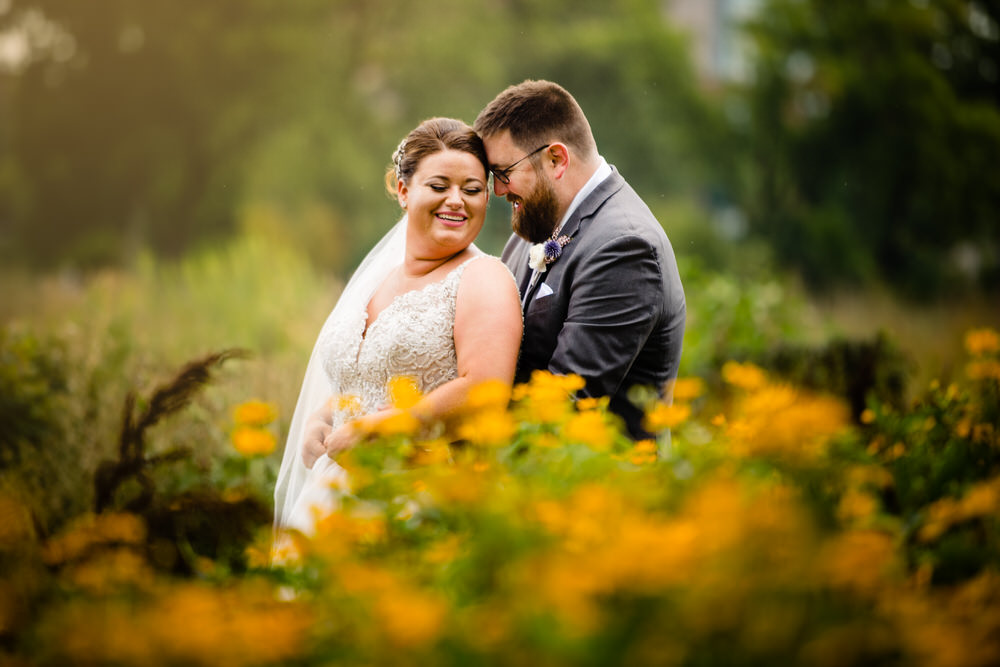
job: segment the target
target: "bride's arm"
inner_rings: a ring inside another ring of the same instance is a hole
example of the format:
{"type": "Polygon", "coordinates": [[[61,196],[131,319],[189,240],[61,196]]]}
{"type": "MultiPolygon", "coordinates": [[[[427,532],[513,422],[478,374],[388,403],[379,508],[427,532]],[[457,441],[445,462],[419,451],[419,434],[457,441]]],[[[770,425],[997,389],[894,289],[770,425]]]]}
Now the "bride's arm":
{"type": "MultiPolygon", "coordinates": [[[[509,385],[513,383],[523,326],[520,298],[516,285],[508,269],[497,258],[485,257],[467,264],[457,293],[454,338],[457,360],[457,377],[436,388],[423,397],[410,411],[420,419],[428,421],[446,418],[460,410],[471,387],[488,380],[499,380],[509,385]]],[[[368,415],[343,426],[329,435],[325,443],[327,452],[332,456],[354,445],[362,435],[376,431],[380,422],[396,414],[397,410],[389,409],[368,415]]]]}

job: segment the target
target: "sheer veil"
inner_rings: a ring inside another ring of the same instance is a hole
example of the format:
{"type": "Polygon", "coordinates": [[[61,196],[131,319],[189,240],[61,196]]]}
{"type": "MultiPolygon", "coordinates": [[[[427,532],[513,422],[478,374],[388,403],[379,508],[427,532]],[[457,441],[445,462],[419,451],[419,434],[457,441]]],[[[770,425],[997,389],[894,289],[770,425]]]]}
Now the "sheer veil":
{"type": "Polygon", "coordinates": [[[375,290],[384,280],[391,270],[404,261],[407,221],[405,215],[377,243],[360,264],[343,290],[336,304],[324,324],[310,358],[291,423],[274,491],[275,513],[275,530],[287,524],[293,507],[305,484],[308,472],[300,456],[300,448],[306,423],[310,415],[320,408],[330,397],[338,393],[337,388],[332,386],[324,372],[319,343],[327,329],[343,315],[365,308],[375,290]]]}

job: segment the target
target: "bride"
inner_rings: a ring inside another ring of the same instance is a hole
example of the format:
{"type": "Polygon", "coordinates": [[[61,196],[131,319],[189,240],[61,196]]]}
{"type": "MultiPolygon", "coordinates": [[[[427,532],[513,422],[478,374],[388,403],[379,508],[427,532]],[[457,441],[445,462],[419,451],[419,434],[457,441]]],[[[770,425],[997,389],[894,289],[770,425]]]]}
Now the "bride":
{"type": "Polygon", "coordinates": [[[390,379],[404,375],[415,379],[424,396],[411,411],[420,419],[431,420],[446,417],[460,408],[470,387],[487,380],[513,381],[523,325],[518,290],[508,269],[496,258],[483,254],[472,244],[484,223],[488,197],[488,162],[482,141],[468,125],[457,120],[435,117],[420,124],[399,144],[386,180],[405,213],[358,267],[322,328],[311,357],[291,425],[275,490],[275,528],[314,533],[316,517],[335,509],[335,497],[329,487],[344,482],[345,472],[333,459],[340,452],[354,446],[383,420],[394,416],[387,385],[390,379]]]}

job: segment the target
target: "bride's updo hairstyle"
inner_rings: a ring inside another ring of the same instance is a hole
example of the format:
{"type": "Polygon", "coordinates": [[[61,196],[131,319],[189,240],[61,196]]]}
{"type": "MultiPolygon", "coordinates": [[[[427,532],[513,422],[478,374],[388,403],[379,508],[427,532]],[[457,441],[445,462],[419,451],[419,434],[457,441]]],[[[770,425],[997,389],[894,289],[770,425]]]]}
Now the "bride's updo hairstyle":
{"type": "Polygon", "coordinates": [[[392,165],[387,171],[385,179],[387,191],[395,199],[398,182],[408,184],[410,179],[417,170],[420,163],[425,157],[448,149],[470,153],[480,161],[484,169],[484,179],[489,175],[488,159],[482,140],[468,124],[456,119],[438,117],[425,120],[408,134],[401,142],[392,156],[392,165]]]}

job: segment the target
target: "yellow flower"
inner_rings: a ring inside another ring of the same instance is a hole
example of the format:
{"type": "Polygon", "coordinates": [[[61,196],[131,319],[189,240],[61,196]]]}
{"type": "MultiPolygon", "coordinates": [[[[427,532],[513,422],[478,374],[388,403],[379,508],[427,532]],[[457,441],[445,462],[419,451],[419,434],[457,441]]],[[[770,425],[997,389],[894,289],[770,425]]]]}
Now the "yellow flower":
{"type": "Polygon", "coordinates": [[[399,410],[381,420],[374,426],[374,432],[378,435],[384,437],[389,437],[399,435],[413,435],[420,427],[420,421],[409,412],[405,410],[399,410]]]}
{"type": "Polygon", "coordinates": [[[972,356],[977,357],[1000,352],[1000,334],[996,331],[990,328],[981,328],[971,330],[967,332],[964,341],[967,352],[972,356]]]}
{"type": "Polygon", "coordinates": [[[862,522],[874,516],[878,508],[878,502],[871,494],[861,491],[852,489],[848,491],[842,496],[837,509],[837,516],[843,523],[862,522]]]}
{"type": "Polygon", "coordinates": [[[971,487],[961,500],[961,512],[964,518],[970,518],[1000,513],[1000,477],[978,483],[971,487]]]}
{"type": "Polygon", "coordinates": [[[464,419],[457,429],[458,436],[475,444],[491,446],[502,446],[508,444],[516,433],[517,426],[510,414],[501,410],[484,410],[468,416],[464,419]]]}
{"type": "Polygon", "coordinates": [[[578,399],[576,403],[577,409],[580,411],[597,410],[608,408],[610,397],[606,396],[602,397],[586,397],[578,399]]]}
{"type": "Polygon", "coordinates": [[[399,376],[391,379],[388,384],[389,395],[393,406],[405,410],[411,408],[421,399],[422,395],[420,390],[414,378],[405,376],[399,376]]]}
{"type": "Polygon", "coordinates": [[[149,589],[154,579],[152,569],[145,560],[133,550],[119,547],[101,551],[97,555],[67,569],[64,573],[76,586],[98,595],[107,595],[119,589],[137,587],[143,589],[149,589]]]}
{"type": "Polygon", "coordinates": [[[579,442],[597,450],[603,451],[609,449],[613,443],[614,435],[612,430],[607,424],[602,413],[595,411],[585,411],[572,416],[566,424],[564,431],[565,439],[571,442],[579,442]]]}
{"type": "Polygon", "coordinates": [[[886,578],[898,574],[900,569],[892,537],[882,532],[871,530],[854,530],[840,534],[827,545],[820,560],[821,567],[828,580],[833,586],[850,590],[863,595],[873,595],[883,586],[886,578]]]}
{"type": "Polygon", "coordinates": [[[829,397],[813,395],[786,385],[769,385],[750,394],[738,404],[738,415],[729,423],[727,430],[732,442],[734,453],[741,456],[772,456],[803,461],[813,460],[825,452],[827,442],[848,426],[848,410],[842,402],[829,397]]]}
{"type": "Polygon", "coordinates": [[[232,433],[231,438],[234,448],[241,454],[245,456],[264,456],[269,454],[275,449],[276,443],[275,436],[269,431],[259,428],[247,426],[238,426],[232,433]]]}
{"type": "Polygon", "coordinates": [[[443,627],[448,608],[446,603],[436,594],[415,590],[395,589],[378,596],[376,607],[380,627],[394,644],[405,647],[413,647],[429,643],[438,637],[443,627]]]}
{"type": "Polygon", "coordinates": [[[951,525],[962,520],[963,516],[961,504],[951,497],[943,497],[926,508],[927,516],[918,534],[919,539],[924,542],[934,541],[949,529],[951,525]]]}
{"type": "Polygon", "coordinates": [[[893,482],[892,474],[884,468],[874,465],[856,465],[850,467],[846,472],[846,477],[849,483],[855,486],[872,486],[879,489],[883,489],[892,486],[893,482]]]}
{"type": "Polygon", "coordinates": [[[860,416],[860,421],[864,424],[870,424],[874,422],[876,418],[875,412],[869,408],[865,408],[862,412],[860,416]]]}
{"type": "Polygon", "coordinates": [[[514,386],[512,397],[518,402],[517,411],[519,420],[545,424],[555,424],[563,421],[572,414],[572,396],[585,386],[583,379],[576,375],[557,375],[547,371],[537,370],[532,373],[530,382],[514,386]]]}
{"type": "Polygon", "coordinates": [[[764,371],[759,367],[751,363],[740,363],[732,361],[727,361],[722,368],[722,375],[724,380],[728,383],[745,390],[750,391],[756,390],[761,388],[767,383],[767,377],[764,371]]]}
{"type": "Polygon", "coordinates": [[[691,401],[700,396],[704,393],[705,387],[704,383],[700,378],[694,377],[689,378],[679,378],[668,384],[668,393],[671,389],[673,394],[667,393],[668,396],[672,395],[674,400],[679,401],[691,401]]]}
{"type": "Polygon", "coordinates": [[[511,396],[511,388],[508,383],[498,380],[487,380],[472,387],[469,391],[466,401],[466,407],[473,410],[486,408],[497,409],[505,409],[511,396]]]}
{"type": "Polygon", "coordinates": [[[641,465],[651,463],[655,463],[657,459],[657,446],[655,441],[647,439],[636,442],[628,461],[636,465],[641,465]]]}
{"type": "Polygon", "coordinates": [[[992,379],[1000,382],[1000,361],[992,359],[971,361],[966,367],[966,374],[969,379],[974,380],[981,380],[992,379]]]}
{"type": "Polygon", "coordinates": [[[652,432],[657,432],[667,429],[674,428],[689,418],[691,413],[691,409],[689,405],[681,403],[677,404],[668,404],[661,402],[657,402],[650,411],[647,412],[644,422],[645,428],[652,432]]]}
{"type": "Polygon", "coordinates": [[[111,545],[115,544],[134,545],[142,544],[146,537],[146,528],[142,519],[135,515],[124,513],[110,513],[97,515],[85,514],[70,524],[67,530],[45,544],[42,555],[44,562],[50,565],[61,564],[84,555],[95,545],[111,545]]]}
{"type": "Polygon", "coordinates": [[[237,406],[234,411],[234,420],[238,425],[249,426],[263,426],[269,424],[275,420],[277,416],[277,410],[272,404],[257,400],[249,400],[237,406]]]}

